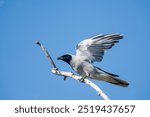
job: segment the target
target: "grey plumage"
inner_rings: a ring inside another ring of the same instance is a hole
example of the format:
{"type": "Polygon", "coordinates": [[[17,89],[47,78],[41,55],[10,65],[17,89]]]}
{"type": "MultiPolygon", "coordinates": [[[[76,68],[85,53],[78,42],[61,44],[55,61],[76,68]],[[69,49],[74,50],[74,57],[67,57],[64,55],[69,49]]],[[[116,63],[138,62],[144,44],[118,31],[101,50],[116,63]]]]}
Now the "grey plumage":
{"type": "Polygon", "coordinates": [[[127,81],[121,80],[120,81],[119,76],[105,71],[99,68],[94,66],[92,63],[94,62],[98,62],[102,61],[105,50],[112,48],[115,44],[115,43],[119,42],[119,40],[123,38],[123,35],[117,34],[108,34],[104,35],[101,34],[97,35],[96,35],[82,41],[76,46],[76,55],[67,54],[60,57],[58,59],[62,60],[68,63],[77,73],[81,75],[83,79],[85,78],[89,78],[104,81],[117,85],[125,87],[126,87],[130,84],[127,81]]]}

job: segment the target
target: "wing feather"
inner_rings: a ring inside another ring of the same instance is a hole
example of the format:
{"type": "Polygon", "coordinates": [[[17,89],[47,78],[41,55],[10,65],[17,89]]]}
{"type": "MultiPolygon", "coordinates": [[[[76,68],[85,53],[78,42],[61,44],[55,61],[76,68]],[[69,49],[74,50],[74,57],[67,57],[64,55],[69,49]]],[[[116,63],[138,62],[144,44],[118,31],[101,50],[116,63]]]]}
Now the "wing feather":
{"type": "Polygon", "coordinates": [[[105,50],[112,48],[113,45],[114,47],[115,43],[118,43],[121,38],[122,40],[123,36],[124,35],[118,34],[108,34],[104,35],[102,34],[98,34],[100,35],[96,35],[89,38],[80,42],[76,47],[76,56],[81,56],[85,58],[85,59],[90,61],[91,62],[98,61],[102,61],[105,50]]]}

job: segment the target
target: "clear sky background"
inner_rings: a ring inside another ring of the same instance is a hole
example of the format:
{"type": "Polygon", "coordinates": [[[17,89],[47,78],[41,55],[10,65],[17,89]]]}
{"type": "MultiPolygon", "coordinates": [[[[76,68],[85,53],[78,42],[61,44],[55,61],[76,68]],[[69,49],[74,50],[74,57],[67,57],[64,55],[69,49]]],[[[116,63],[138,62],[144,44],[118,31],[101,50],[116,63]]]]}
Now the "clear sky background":
{"type": "Polygon", "coordinates": [[[121,79],[129,81],[130,83],[129,87],[124,88],[100,81],[92,81],[95,83],[112,99],[123,99],[127,100],[138,99],[150,99],[150,61],[150,4],[150,0],[0,0],[0,99],[42,99],[46,100],[57,99],[88,99],[92,100],[102,99],[92,88],[84,84],[69,78],[64,82],[63,77],[57,76],[50,72],[51,68],[45,56],[39,47],[34,42],[39,39],[48,50],[59,68],[65,71],[74,71],[66,63],[56,60],[57,57],[66,53],[70,53],[75,54],[75,46],[84,39],[96,34],[103,33],[101,34],[116,33],[124,34],[124,39],[118,43],[110,50],[105,53],[103,61],[100,63],[95,63],[95,65],[109,72],[119,75],[121,79]]]}

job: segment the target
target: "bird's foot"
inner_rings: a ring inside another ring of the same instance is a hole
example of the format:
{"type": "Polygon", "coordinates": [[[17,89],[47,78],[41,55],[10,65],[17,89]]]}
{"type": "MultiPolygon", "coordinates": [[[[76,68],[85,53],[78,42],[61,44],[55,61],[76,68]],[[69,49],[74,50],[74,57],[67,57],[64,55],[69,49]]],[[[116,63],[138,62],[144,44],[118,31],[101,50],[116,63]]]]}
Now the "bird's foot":
{"type": "Polygon", "coordinates": [[[84,83],[85,79],[86,78],[82,78],[78,80],[82,83],[84,83]]]}

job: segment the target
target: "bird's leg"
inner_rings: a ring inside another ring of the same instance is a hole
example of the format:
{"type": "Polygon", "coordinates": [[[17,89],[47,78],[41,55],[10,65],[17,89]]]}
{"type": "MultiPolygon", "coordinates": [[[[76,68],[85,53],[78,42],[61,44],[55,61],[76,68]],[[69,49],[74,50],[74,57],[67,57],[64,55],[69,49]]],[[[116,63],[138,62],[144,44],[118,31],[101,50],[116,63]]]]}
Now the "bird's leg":
{"type": "Polygon", "coordinates": [[[85,78],[89,77],[90,75],[90,74],[86,72],[86,75],[84,76],[80,79],[78,80],[83,83],[85,78]]]}
{"type": "Polygon", "coordinates": [[[84,79],[88,76],[85,76],[80,79],[78,80],[83,83],[84,83],[84,79]]]}

